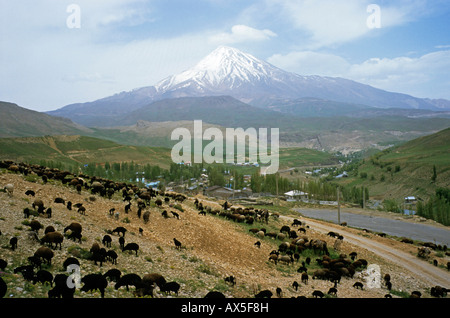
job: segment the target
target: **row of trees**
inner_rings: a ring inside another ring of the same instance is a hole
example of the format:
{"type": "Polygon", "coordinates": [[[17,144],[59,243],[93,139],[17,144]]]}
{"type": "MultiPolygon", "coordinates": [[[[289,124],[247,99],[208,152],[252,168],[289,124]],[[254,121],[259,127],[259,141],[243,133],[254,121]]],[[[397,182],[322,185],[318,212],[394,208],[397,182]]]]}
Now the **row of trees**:
{"type": "Polygon", "coordinates": [[[444,225],[449,226],[450,224],[450,189],[438,188],[434,196],[427,201],[423,203],[420,200],[417,204],[417,214],[423,217],[434,220],[444,225]]]}
{"type": "MultiPolygon", "coordinates": [[[[199,179],[202,173],[208,174],[209,186],[217,185],[222,186],[227,186],[236,189],[241,189],[246,185],[244,181],[244,170],[226,165],[211,165],[195,164],[188,166],[172,163],[168,169],[163,169],[156,165],[134,163],[133,161],[129,162],[111,163],[107,162],[103,164],[94,163],[82,164],[66,164],[59,162],[41,160],[39,164],[47,167],[70,171],[77,174],[82,173],[92,176],[96,176],[119,181],[135,181],[142,178],[146,180],[155,180],[159,179],[165,182],[178,181],[176,182],[184,181],[189,183],[192,178],[199,179]]],[[[308,193],[309,198],[319,200],[333,201],[337,200],[337,185],[324,179],[314,180],[303,182],[299,179],[292,181],[277,174],[261,175],[256,171],[251,176],[250,187],[254,193],[270,193],[274,195],[284,193],[291,190],[299,190],[308,193]]],[[[369,193],[368,188],[354,187],[340,187],[341,200],[362,205],[364,192],[365,201],[369,199],[369,193]]]]}
{"type": "MultiPolygon", "coordinates": [[[[291,190],[298,190],[307,193],[309,198],[318,200],[333,201],[337,201],[337,191],[338,185],[334,183],[321,179],[317,180],[310,180],[306,182],[303,182],[298,179],[294,181],[278,176],[275,174],[263,176],[256,172],[252,175],[251,182],[251,187],[252,191],[258,193],[263,192],[275,194],[281,194],[291,190]]],[[[369,189],[366,187],[361,187],[353,186],[351,187],[339,187],[340,194],[340,200],[347,202],[359,204],[359,205],[363,206],[363,201],[369,201],[369,189]]]]}

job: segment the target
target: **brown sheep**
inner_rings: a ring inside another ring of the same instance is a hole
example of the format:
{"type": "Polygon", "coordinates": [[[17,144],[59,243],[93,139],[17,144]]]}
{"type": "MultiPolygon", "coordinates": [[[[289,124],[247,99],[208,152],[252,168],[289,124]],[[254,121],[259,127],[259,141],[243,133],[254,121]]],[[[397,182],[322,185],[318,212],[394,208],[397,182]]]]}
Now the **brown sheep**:
{"type": "Polygon", "coordinates": [[[33,209],[36,209],[37,208],[39,213],[43,213],[44,207],[44,203],[41,199],[37,198],[38,199],[35,199],[32,205],[33,209]]]}
{"type": "Polygon", "coordinates": [[[278,259],[280,262],[284,262],[285,263],[288,265],[295,262],[294,261],[294,260],[292,256],[285,255],[281,255],[283,256],[278,257],[278,259]]]}
{"type": "Polygon", "coordinates": [[[51,259],[53,258],[54,254],[52,250],[50,248],[46,247],[43,246],[43,247],[38,248],[36,252],[35,251],[34,256],[40,258],[45,261],[47,262],[47,264],[51,265],[51,259]]]}
{"type": "Polygon", "coordinates": [[[303,273],[302,273],[301,277],[301,281],[305,284],[309,283],[308,282],[309,277],[307,273],[305,272],[303,273]]]}
{"type": "Polygon", "coordinates": [[[64,232],[65,234],[67,230],[71,230],[71,232],[81,233],[82,231],[82,225],[80,223],[74,222],[68,226],[64,228],[64,232]]]}
{"type": "Polygon", "coordinates": [[[154,284],[156,284],[160,289],[166,282],[166,281],[164,277],[160,274],[156,273],[151,273],[143,276],[142,281],[144,283],[149,285],[154,284]]]}
{"type": "Polygon", "coordinates": [[[38,232],[39,230],[39,229],[43,228],[43,226],[40,222],[36,220],[32,220],[29,224],[30,227],[32,231],[38,232]]]}
{"type": "Polygon", "coordinates": [[[55,245],[55,250],[57,247],[59,243],[60,249],[60,251],[62,247],[62,243],[64,239],[64,237],[61,233],[57,232],[50,232],[46,234],[45,235],[40,241],[42,245],[43,244],[46,243],[50,245],[50,248],[53,248],[53,242],[55,245]]]}
{"type": "Polygon", "coordinates": [[[148,223],[150,217],[150,213],[151,212],[147,211],[145,212],[144,212],[143,216],[143,220],[145,224],[148,223]]]}

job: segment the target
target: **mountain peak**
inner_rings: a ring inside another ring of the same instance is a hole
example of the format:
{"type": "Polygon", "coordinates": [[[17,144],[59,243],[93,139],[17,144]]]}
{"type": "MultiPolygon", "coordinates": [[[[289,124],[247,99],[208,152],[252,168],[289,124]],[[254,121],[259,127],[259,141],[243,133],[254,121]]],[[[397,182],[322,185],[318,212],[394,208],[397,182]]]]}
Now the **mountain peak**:
{"type": "Polygon", "coordinates": [[[158,92],[168,91],[182,87],[190,86],[199,89],[207,89],[213,87],[225,87],[233,89],[238,87],[245,83],[264,80],[274,76],[280,70],[268,63],[258,59],[251,55],[234,48],[226,46],[220,46],[213,51],[199,62],[193,67],[179,74],[167,78],[156,85],[158,92]]]}

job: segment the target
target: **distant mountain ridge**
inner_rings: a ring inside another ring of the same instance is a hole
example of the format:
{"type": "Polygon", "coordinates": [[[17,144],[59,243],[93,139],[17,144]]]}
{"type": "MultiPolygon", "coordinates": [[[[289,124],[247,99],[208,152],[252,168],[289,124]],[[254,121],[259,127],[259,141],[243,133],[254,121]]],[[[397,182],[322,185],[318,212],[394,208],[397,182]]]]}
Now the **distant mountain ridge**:
{"type": "Polygon", "coordinates": [[[78,123],[88,126],[107,126],[111,124],[111,119],[115,117],[120,119],[123,115],[160,100],[184,97],[230,96],[242,102],[255,106],[262,107],[275,101],[281,107],[285,103],[289,104],[293,100],[301,98],[313,98],[333,102],[363,105],[380,108],[424,109],[436,111],[443,110],[450,110],[450,101],[418,98],[405,94],[390,92],[343,78],[318,76],[304,76],[282,70],[249,54],[230,47],[221,46],[208,55],[193,67],[183,72],[166,78],[154,85],[135,89],[127,92],[123,92],[91,102],[72,104],[47,113],[51,115],[66,117],[78,123]]]}

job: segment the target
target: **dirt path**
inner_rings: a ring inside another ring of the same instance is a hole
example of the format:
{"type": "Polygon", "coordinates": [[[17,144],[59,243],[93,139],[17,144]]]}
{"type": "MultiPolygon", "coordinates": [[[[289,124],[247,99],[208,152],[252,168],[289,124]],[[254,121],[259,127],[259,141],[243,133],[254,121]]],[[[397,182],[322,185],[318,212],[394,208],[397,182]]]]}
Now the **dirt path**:
{"type": "MultiPolygon", "coordinates": [[[[344,236],[345,241],[349,243],[365,249],[376,254],[381,257],[390,261],[410,271],[415,276],[427,281],[431,286],[440,285],[445,287],[450,285],[450,274],[442,269],[434,266],[401,249],[401,246],[395,246],[391,244],[384,243],[379,240],[375,240],[372,238],[366,238],[344,227],[330,224],[325,222],[315,220],[303,217],[299,217],[315,230],[322,233],[327,233],[331,231],[337,231],[344,236]]],[[[293,217],[281,216],[289,221],[294,219],[293,217]]]]}

